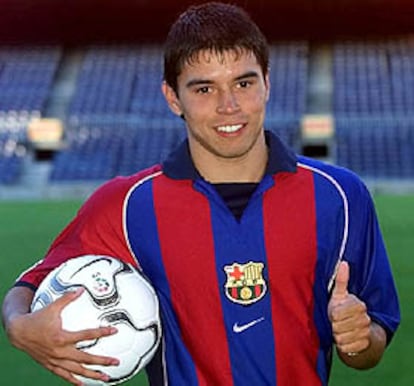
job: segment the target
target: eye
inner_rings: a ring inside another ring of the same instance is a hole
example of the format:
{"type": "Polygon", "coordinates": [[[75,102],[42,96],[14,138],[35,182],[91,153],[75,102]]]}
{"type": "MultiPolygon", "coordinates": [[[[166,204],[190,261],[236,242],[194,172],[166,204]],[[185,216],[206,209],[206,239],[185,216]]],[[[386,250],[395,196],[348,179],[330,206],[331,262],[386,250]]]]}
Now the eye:
{"type": "Polygon", "coordinates": [[[206,94],[210,92],[211,92],[211,87],[207,86],[202,86],[204,87],[200,87],[196,89],[196,93],[201,94],[206,94]]]}
{"type": "Polygon", "coordinates": [[[241,88],[247,88],[251,86],[252,82],[247,80],[242,80],[238,82],[238,87],[241,88]]]}

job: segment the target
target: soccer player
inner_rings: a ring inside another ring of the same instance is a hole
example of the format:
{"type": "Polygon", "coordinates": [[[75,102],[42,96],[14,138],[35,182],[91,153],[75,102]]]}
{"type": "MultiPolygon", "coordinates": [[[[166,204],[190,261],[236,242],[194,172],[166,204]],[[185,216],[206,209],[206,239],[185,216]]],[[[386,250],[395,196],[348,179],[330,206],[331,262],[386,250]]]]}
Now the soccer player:
{"type": "Polygon", "coordinates": [[[164,332],[162,348],[147,369],[150,385],[191,386],[328,385],[333,347],[346,365],[360,369],[373,367],[379,362],[399,323],[399,307],[394,282],[370,195],[361,180],[350,171],[297,155],[264,127],[265,110],[270,91],[267,42],[257,26],[243,10],[233,5],[217,3],[189,7],[172,26],[166,41],[163,92],[171,110],[185,120],[188,139],[161,164],[128,177],[116,178],[103,185],[87,200],[73,220],[55,240],[43,260],[22,274],[4,299],[3,320],[10,341],[51,371],[75,385],[80,384],[73,374],[105,380],[107,376],[86,368],[82,364],[117,364],[117,359],[90,355],[75,349],[76,342],[116,333],[111,327],[69,333],[61,330],[59,312],[80,293],[70,293],[36,313],[28,313],[34,291],[47,273],[67,259],[86,254],[110,255],[139,266],[149,278],[156,289],[161,304],[164,332]]]}

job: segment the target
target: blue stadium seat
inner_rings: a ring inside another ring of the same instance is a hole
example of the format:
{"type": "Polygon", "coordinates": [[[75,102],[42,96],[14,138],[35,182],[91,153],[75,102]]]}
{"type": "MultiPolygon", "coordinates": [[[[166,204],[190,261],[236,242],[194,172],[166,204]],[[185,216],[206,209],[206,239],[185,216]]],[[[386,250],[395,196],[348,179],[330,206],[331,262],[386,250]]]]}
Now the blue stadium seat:
{"type": "Polygon", "coordinates": [[[336,127],[336,162],[340,165],[351,169],[363,177],[370,178],[391,178],[410,179],[414,178],[414,157],[413,153],[414,145],[414,120],[411,118],[390,118],[386,119],[370,118],[343,118],[337,118],[335,123],[336,127]]]}
{"type": "Polygon", "coordinates": [[[51,88],[61,57],[61,48],[56,46],[35,46],[31,47],[17,46],[4,46],[0,48],[0,110],[5,112],[10,111],[23,111],[44,112],[45,104],[51,90],[51,88]]]}
{"type": "Polygon", "coordinates": [[[24,158],[27,152],[26,144],[27,142],[25,125],[21,125],[19,121],[16,120],[8,121],[1,117],[0,122],[0,185],[9,185],[18,183],[23,168],[24,158]]]}
{"type": "Polygon", "coordinates": [[[176,120],[161,119],[147,122],[133,119],[116,120],[86,125],[85,120],[91,122],[89,118],[85,118],[80,126],[71,128],[67,140],[68,148],[57,155],[54,160],[50,180],[55,182],[91,180],[105,180],[118,175],[129,175],[157,163],[161,162],[172,149],[180,143],[184,136],[185,130],[182,123],[178,126],[176,120]]]}

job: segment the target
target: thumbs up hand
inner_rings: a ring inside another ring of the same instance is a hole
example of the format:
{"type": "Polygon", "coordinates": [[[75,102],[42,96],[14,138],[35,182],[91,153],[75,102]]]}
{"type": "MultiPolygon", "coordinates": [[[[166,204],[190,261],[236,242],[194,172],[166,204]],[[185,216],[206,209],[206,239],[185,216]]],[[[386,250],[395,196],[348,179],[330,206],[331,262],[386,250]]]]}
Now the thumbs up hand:
{"type": "Polygon", "coordinates": [[[348,285],[350,274],[349,264],[343,260],[339,266],[332,294],[328,306],[328,315],[331,322],[335,342],[339,351],[350,356],[354,356],[368,348],[370,344],[370,336],[371,320],[367,312],[367,308],[364,302],[352,294],[348,293],[348,285]]]}

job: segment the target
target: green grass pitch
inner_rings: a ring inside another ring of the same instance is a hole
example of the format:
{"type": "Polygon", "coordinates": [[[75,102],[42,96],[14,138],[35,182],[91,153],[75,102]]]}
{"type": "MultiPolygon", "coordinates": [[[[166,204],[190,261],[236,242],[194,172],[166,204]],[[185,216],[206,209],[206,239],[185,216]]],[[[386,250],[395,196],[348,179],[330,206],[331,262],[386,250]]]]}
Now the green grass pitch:
{"type": "MultiPolygon", "coordinates": [[[[384,386],[414,386],[414,376],[411,367],[414,337],[414,216],[414,196],[391,196],[379,195],[374,197],[381,225],[394,272],[401,302],[403,322],[380,365],[373,370],[358,371],[347,368],[335,359],[331,375],[330,386],[363,386],[367,385],[384,386]]],[[[1,300],[18,274],[43,256],[48,246],[63,226],[70,220],[80,205],[79,201],[50,201],[46,202],[0,202],[0,296],[1,300]]],[[[25,354],[11,347],[0,329],[0,365],[2,372],[0,384],[7,386],[17,386],[64,385],[65,383],[33,361],[25,354]]],[[[141,374],[124,385],[147,386],[145,375],[141,374]]]]}

